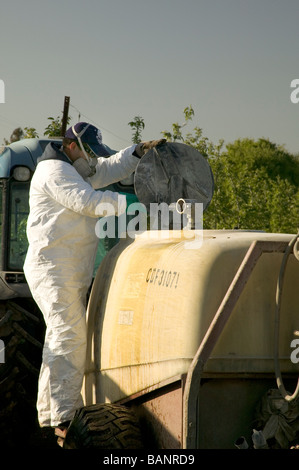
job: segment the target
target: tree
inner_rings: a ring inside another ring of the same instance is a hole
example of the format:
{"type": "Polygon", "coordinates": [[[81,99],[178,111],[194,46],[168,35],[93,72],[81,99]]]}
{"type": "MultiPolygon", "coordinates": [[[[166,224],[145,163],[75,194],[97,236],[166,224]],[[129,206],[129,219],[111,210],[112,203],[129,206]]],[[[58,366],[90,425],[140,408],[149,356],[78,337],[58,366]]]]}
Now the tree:
{"type": "Polygon", "coordinates": [[[299,159],[280,146],[263,138],[256,140],[246,138],[237,140],[224,148],[224,141],[222,140],[216,145],[204,136],[201,128],[195,127],[192,132],[183,134],[183,130],[192,119],[195,114],[191,106],[184,109],[185,122],[181,125],[175,122],[172,126],[172,132],[162,131],[163,136],[171,141],[181,141],[195,148],[209,161],[214,177],[214,194],[211,202],[204,214],[204,228],[209,229],[244,229],[261,230],[272,232],[296,233],[299,225],[299,159]]]}
{"type": "Polygon", "coordinates": [[[127,124],[134,130],[132,138],[132,142],[135,144],[139,144],[137,143],[141,142],[141,133],[145,126],[144,120],[143,118],[139,116],[135,116],[135,118],[127,124]]]}
{"type": "Polygon", "coordinates": [[[8,145],[19,140],[23,138],[24,133],[21,127],[17,127],[19,128],[14,129],[10,137],[10,140],[4,139],[4,144],[7,145],[8,145]]]}
{"type": "MultiPolygon", "coordinates": [[[[58,115],[55,120],[53,117],[48,117],[48,121],[49,119],[51,121],[49,125],[47,126],[45,130],[44,135],[50,137],[61,137],[62,121],[62,117],[61,119],[58,115]]],[[[71,118],[69,116],[66,123],[69,124],[71,118]]]]}
{"type": "Polygon", "coordinates": [[[297,232],[299,221],[298,195],[299,187],[299,160],[280,147],[266,139],[253,140],[245,138],[237,140],[233,143],[227,145],[221,157],[225,162],[227,169],[227,179],[228,187],[222,186],[224,191],[230,190],[231,198],[231,206],[234,216],[231,222],[240,228],[264,230],[272,232],[276,231],[283,232],[297,232]]]}
{"type": "MultiPolygon", "coordinates": [[[[4,145],[8,145],[19,140],[29,138],[38,138],[39,136],[35,128],[33,127],[25,127],[24,130],[20,127],[14,130],[10,137],[10,140],[4,139],[4,145]]],[[[44,135],[48,137],[61,137],[62,119],[58,116],[57,118],[49,117],[47,118],[52,122],[45,128],[44,135]]],[[[68,117],[67,121],[68,125],[72,117],[68,117]]]]}
{"type": "Polygon", "coordinates": [[[203,130],[199,127],[195,127],[192,132],[187,132],[185,136],[183,133],[183,129],[191,122],[194,115],[195,114],[192,105],[184,109],[183,114],[184,112],[185,122],[182,124],[176,123],[172,124],[172,132],[166,131],[161,132],[164,138],[165,138],[169,141],[175,142],[176,141],[180,141],[195,148],[207,159],[212,158],[219,155],[221,152],[224,142],[225,141],[221,140],[216,144],[212,143],[207,137],[203,136],[203,130]]]}
{"type": "Polygon", "coordinates": [[[194,111],[191,105],[190,106],[185,108],[183,112],[184,112],[185,122],[182,124],[177,123],[177,122],[172,124],[172,132],[168,131],[163,131],[162,134],[167,141],[172,141],[174,142],[178,140],[184,142],[184,137],[182,131],[183,128],[187,125],[190,120],[191,122],[193,115],[194,117],[194,111]]]}
{"type": "Polygon", "coordinates": [[[30,128],[26,127],[24,129],[25,133],[24,134],[24,138],[38,138],[39,136],[35,128],[31,127],[30,128]]]}
{"type": "Polygon", "coordinates": [[[299,186],[299,173],[298,158],[288,152],[281,146],[269,141],[269,139],[261,138],[256,140],[245,138],[243,139],[239,139],[232,143],[227,145],[227,156],[232,164],[236,166],[241,165],[246,165],[250,172],[258,171],[262,168],[267,168],[267,173],[269,178],[274,179],[279,176],[283,179],[287,179],[292,184],[299,186]]]}

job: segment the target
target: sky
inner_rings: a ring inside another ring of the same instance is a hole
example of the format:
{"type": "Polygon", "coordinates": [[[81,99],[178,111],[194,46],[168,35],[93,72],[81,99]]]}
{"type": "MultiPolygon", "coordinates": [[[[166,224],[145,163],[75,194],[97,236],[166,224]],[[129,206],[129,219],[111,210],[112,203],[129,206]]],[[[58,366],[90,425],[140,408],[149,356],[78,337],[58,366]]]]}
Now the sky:
{"type": "Polygon", "coordinates": [[[226,144],[242,138],[267,138],[293,153],[299,153],[299,104],[291,101],[291,82],[299,77],[299,0],[293,0],[31,0],[1,0],[0,13],[0,79],[4,84],[4,99],[0,100],[0,144],[18,127],[34,127],[42,138],[50,117],[62,116],[64,97],[69,95],[71,124],[75,124],[78,120],[90,122],[102,130],[104,143],[117,150],[132,144],[132,130],[127,123],[140,115],[144,120],[143,140],[161,139],[163,130],[170,131],[174,122],[182,124],[184,120],[183,110],[191,105],[196,113],[186,129],[191,133],[195,126],[202,128],[203,134],[215,143],[223,138],[226,144]]]}

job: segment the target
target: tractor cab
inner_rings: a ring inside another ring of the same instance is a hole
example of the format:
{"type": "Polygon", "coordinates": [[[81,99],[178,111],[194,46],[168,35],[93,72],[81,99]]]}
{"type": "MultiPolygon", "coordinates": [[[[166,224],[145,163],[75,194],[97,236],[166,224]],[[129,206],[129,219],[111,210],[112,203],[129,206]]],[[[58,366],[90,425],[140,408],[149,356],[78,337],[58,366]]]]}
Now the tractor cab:
{"type": "Polygon", "coordinates": [[[30,297],[30,293],[23,272],[23,267],[28,245],[26,234],[26,225],[29,212],[29,192],[30,182],[36,166],[37,159],[43,152],[50,140],[26,139],[14,143],[1,149],[0,160],[0,236],[1,244],[0,267],[0,299],[6,299],[16,297],[30,297]]]}

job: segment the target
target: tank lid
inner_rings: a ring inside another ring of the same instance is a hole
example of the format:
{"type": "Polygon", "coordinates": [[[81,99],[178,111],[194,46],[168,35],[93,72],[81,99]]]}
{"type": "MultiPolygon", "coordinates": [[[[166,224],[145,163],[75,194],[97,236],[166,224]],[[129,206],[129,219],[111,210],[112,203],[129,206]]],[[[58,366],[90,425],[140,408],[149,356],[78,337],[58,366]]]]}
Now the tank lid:
{"type": "Polygon", "coordinates": [[[203,211],[207,208],[212,198],[214,189],[214,181],[212,172],[208,161],[195,149],[185,144],[168,142],[148,151],[141,159],[136,169],[134,178],[135,192],[140,202],[148,208],[150,203],[160,203],[165,202],[169,204],[176,202],[180,198],[192,200],[196,202],[203,203],[203,211]]]}

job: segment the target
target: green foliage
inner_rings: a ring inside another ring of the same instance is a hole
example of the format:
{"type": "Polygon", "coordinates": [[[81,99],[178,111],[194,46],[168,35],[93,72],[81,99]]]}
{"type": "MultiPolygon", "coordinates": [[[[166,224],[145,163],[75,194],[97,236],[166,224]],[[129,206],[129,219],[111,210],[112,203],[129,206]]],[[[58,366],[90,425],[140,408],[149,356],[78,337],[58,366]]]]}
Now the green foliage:
{"type": "MultiPolygon", "coordinates": [[[[29,138],[38,138],[39,136],[35,128],[33,127],[25,127],[24,130],[20,127],[14,130],[10,136],[10,140],[4,139],[4,145],[8,145],[19,140],[29,138]]],[[[59,116],[55,119],[52,117],[48,117],[48,120],[50,120],[50,124],[45,128],[44,135],[48,137],[61,137],[62,120],[59,116]]],[[[72,117],[68,117],[67,123],[68,125],[72,117]]]]}
{"type": "Polygon", "coordinates": [[[142,130],[144,129],[145,125],[144,120],[143,118],[139,116],[135,116],[133,120],[128,123],[129,126],[133,129],[132,142],[135,144],[137,144],[141,142],[141,138],[142,130]]]}
{"type": "Polygon", "coordinates": [[[250,172],[258,171],[262,168],[267,168],[267,173],[269,178],[274,179],[279,176],[283,179],[287,179],[290,183],[299,186],[299,173],[298,158],[295,157],[287,152],[284,148],[273,143],[267,139],[261,138],[256,141],[246,138],[241,140],[239,139],[232,143],[227,145],[227,155],[233,165],[246,165],[250,172]]]}
{"type": "MultiPolygon", "coordinates": [[[[45,136],[52,137],[61,137],[62,122],[62,118],[60,118],[59,116],[54,119],[53,117],[48,117],[48,120],[50,120],[50,124],[46,127],[44,134],[45,136]]],[[[66,123],[69,124],[71,118],[69,116],[66,123]]]]}
{"type": "Polygon", "coordinates": [[[192,132],[187,132],[185,136],[183,133],[183,129],[191,122],[194,115],[195,114],[192,106],[190,106],[185,108],[183,112],[185,118],[185,122],[181,125],[177,123],[172,124],[172,132],[166,131],[161,132],[164,138],[165,138],[169,141],[175,142],[176,141],[180,141],[195,148],[206,158],[210,158],[214,156],[218,156],[223,146],[224,142],[223,140],[220,140],[218,144],[213,144],[208,138],[203,136],[203,130],[199,127],[195,127],[192,132]]]}
{"type": "Polygon", "coordinates": [[[246,138],[237,140],[224,148],[224,141],[222,140],[216,145],[204,136],[201,128],[195,127],[192,132],[183,135],[183,129],[195,114],[191,106],[184,110],[185,121],[183,125],[176,123],[172,125],[172,132],[161,132],[170,141],[178,140],[195,148],[208,160],[213,172],[215,186],[213,198],[204,215],[204,228],[209,229],[242,229],[261,230],[269,232],[296,233],[299,226],[299,158],[289,153],[282,147],[263,138],[256,140],[246,138]]]}
{"type": "MultiPolygon", "coordinates": [[[[255,140],[247,138],[239,139],[232,143],[226,144],[221,140],[216,144],[203,135],[203,130],[199,127],[194,127],[192,131],[187,131],[187,127],[192,121],[195,114],[191,105],[184,109],[184,124],[173,123],[170,131],[164,131],[160,133],[169,141],[180,141],[195,148],[208,160],[213,172],[215,185],[213,199],[204,214],[204,228],[209,229],[242,229],[263,230],[268,232],[297,233],[299,225],[299,158],[289,153],[282,147],[264,138],[255,140]]],[[[144,119],[139,115],[127,124],[133,129],[132,142],[140,143],[142,131],[145,127],[144,119]]],[[[10,137],[10,141],[4,140],[6,145],[22,138],[38,137],[36,130],[31,127],[25,127],[24,131],[20,128],[15,129],[10,137]]],[[[50,137],[61,137],[62,118],[49,117],[50,124],[45,129],[44,135],[50,137]]]]}
{"type": "Polygon", "coordinates": [[[182,129],[187,125],[190,120],[191,122],[193,115],[194,117],[194,111],[192,107],[193,106],[189,106],[184,109],[184,113],[185,121],[181,126],[179,123],[173,123],[172,126],[172,133],[168,131],[163,131],[162,133],[163,137],[169,141],[173,141],[174,142],[179,140],[184,142],[185,141],[184,137],[182,133],[182,129]]]}
{"type": "Polygon", "coordinates": [[[24,138],[38,138],[39,136],[35,128],[31,127],[30,128],[26,127],[24,129],[25,133],[24,134],[24,138]]]}
{"type": "MultiPolygon", "coordinates": [[[[299,188],[299,160],[274,144],[264,139],[257,140],[243,139],[226,146],[226,150],[219,156],[217,164],[222,164],[223,171],[217,189],[223,193],[222,197],[227,199],[221,201],[223,215],[220,219],[224,228],[256,229],[271,232],[285,232],[296,233],[299,222],[298,192],[299,188]]],[[[207,214],[207,223],[213,213],[213,200],[210,210],[207,214]]],[[[214,165],[211,161],[211,167],[214,172],[214,165]]]]}

